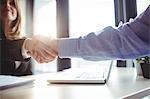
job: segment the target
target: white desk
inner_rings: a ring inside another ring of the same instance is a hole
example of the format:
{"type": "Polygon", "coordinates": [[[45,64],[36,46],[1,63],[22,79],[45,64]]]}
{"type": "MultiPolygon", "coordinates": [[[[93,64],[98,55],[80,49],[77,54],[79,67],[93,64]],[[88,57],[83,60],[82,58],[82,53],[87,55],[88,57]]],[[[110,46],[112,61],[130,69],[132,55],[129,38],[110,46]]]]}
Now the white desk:
{"type": "MultiPolygon", "coordinates": [[[[137,76],[136,71],[136,69],[134,68],[114,68],[112,73],[111,74],[110,78],[107,84],[108,87],[110,92],[114,95],[112,96],[116,98],[120,97],[118,98],[123,97],[121,98],[134,94],[143,90],[147,90],[149,89],[149,96],[150,94],[150,79],[146,79],[141,76],[137,76]]],[[[146,93],[147,94],[148,96],[148,93],[146,93]]]]}
{"type": "MultiPolygon", "coordinates": [[[[116,99],[124,97],[130,94],[132,94],[138,91],[146,89],[150,89],[150,80],[142,78],[143,77],[136,77],[136,72],[134,68],[113,68],[108,83],[104,85],[96,84],[48,84],[46,81],[46,79],[52,74],[43,74],[31,76],[28,77],[34,78],[36,79],[35,84],[31,87],[32,86],[26,87],[22,87],[14,88],[2,91],[0,91],[0,99],[116,99]]],[[[149,92],[146,94],[150,94],[149,92]]]]}

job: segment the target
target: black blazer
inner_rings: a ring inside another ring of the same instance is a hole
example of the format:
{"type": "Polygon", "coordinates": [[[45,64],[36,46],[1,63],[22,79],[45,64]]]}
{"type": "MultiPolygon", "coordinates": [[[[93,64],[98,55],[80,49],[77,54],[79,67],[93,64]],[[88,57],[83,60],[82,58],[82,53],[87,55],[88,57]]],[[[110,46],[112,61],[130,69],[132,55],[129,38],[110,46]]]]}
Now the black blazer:
{"type": "Polygon", "coordinates": [[[31,60],[30,58],[26,59],[24,59],[21,52],[23,43],[25,39],[11,40],[6,39],[6,37],[5,37],[3,32],[1,30],[0,33],[1,31],[0,35],[1,33],[0,37],[1,35],[0,42],[0,74],[10,75],[21,76],[32,74],[31,69],[31,60]],[[21,62],[20,66],[16,69],[15,65],[15,61],[19,61],[21,62]]]}

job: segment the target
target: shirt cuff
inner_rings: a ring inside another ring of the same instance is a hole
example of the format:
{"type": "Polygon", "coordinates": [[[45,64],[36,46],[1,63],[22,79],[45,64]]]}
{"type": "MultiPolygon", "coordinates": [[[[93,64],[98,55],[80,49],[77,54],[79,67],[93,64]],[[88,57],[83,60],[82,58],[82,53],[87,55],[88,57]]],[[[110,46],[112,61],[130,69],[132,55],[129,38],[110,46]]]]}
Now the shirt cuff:
{"type": "Polygon", "coordinates": [[[22,48],[22,56],[26,59],[32,57],[28,54],[28,50],[25,49],[25,43],[28,38],[24,41],[22,48]]]}
{"type": "Polygon", "coordinates": [[[77,57],[78,55],[77,48],[78,50],[78,39],[72,39],[68,38],[70,39],[64,38],[60,39],[58,41],[58,54],[60,58],[64,58],[77,57]]]}

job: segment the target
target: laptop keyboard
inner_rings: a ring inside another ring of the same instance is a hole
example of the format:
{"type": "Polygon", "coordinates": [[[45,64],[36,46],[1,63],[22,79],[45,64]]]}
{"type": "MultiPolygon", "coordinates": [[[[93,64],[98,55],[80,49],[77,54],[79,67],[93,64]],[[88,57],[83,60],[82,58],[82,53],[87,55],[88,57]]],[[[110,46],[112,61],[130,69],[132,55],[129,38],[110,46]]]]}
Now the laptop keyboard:
{"type": "Polygon", "coordinates": [[[104,77],[104,71],[99,72],[97,71],[66,71],[64,72],[59,72],[55,74],[56,80],[57,78],[57,77],[61,79],[65,78],[78,79],[92,79],[90,80],[95,79],[105,78],[104,77]]]}
{"type": "Polygon", "coordinates": [[[91,72],[84,72],[76,76],[76,78],[85,79],[95,79],[104,78],[104,74],[99,72],[89,73],[91,72]]]}

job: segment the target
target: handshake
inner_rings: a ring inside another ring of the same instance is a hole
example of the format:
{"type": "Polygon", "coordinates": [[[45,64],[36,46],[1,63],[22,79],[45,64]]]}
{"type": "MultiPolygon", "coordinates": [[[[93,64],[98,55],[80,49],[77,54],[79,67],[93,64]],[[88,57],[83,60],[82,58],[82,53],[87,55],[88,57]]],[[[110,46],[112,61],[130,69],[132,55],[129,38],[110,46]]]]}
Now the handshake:
{"type": "Polygon", "coordinates": [[[28,50],[27,51],[27,54],[32,57],[39,63],[47,63],[53,61],[58,55],[58,47],[57,40],[55,39],[53,39],[49,37],[42,36],[40,35],[41,36],[37,35],[39,36],[34,36],[31,38],[29,38],[24,41],[24,46],[23,44],[24,49],[28,50]]]}

